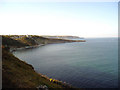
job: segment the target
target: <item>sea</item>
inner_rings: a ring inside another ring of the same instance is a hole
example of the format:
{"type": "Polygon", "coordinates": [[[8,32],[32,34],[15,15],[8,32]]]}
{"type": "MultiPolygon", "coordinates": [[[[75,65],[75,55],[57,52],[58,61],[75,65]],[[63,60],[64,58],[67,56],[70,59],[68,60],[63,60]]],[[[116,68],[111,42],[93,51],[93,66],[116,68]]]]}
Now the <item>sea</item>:
{"type": "Polygon", "coordinates": [[[53,44],[49,44],[35,48],[29,49],[20,50],[13,52],[14,55],[20,59],[32,65],[36,71],[37,72],[47,76],[51,78],[55,79],[68,83],[73,86],[79,88],[117,88],[118,86],[118,38],[85,38],[86,42],[79,42],[65,43],[53,44]]]}

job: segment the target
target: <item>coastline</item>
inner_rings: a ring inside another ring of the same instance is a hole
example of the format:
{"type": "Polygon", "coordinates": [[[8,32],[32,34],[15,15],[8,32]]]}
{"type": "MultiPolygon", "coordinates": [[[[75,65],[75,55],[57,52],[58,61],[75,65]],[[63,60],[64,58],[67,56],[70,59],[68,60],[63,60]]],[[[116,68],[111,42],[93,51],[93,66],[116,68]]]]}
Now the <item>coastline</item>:
{"type": "Polygon", "coordinates": [[[24,61],[23,61],[16,57],[11,53],[7,51],[3,48],[1,49],[3,49],[2,52],[2,58],[3,62],[2,63],[3,67],[2,69],[3,75],[3,79],[2,77],[3,81],[2,84],[4,89],[7,88],[29,88],[40,89],[44,89],[46,90],[47,87],[47,89],[50,88],[73,88],[73,87],[66,83],[55,79],[49,78],[45,75],[39,73],[35,71],[33,66],[32,65],[27,63],[24,61]]]}
{"type": "Polygon", "coordinates": [[[28,49],[35,48],[46,45],[44,44],[40,44],[38,45],[28,46],[17,48],[19,47],[10,47],[10,52],[13,52],[19,50],[28,49]]]}
{"type": "Polygon", "coordinates": [[[13,52],[19,50],[27,49],[36,48],[42,46],[44,46],[48,44],[56,44],[63,43],[67,43],[80,42],[86,42],[86,40],[68,40],[71,42],[65,42],[53,43],[41,44],[28,46],[21,47],[17,48],[19,47],[10,47],[10,52],[13,52]]]}
{"type": "MultiPolygon", "coordinates": [[[[73,86],[66,82],[60,81],[56,79],[52,78],[50,78],[47,76],[40,73],[38,73],[41,77],[46,79],[50,81],[51,83],[55,83],[59,85],[62,85],[63,87],[67,87],[66,86],[70,88],[73,88],[73,86]]],[[[75,87],[74,86],[74,88],[75,88],[75,87]]]]}
{"type": "MultiPolygon", "coordinates": [[[[27,41],[26,43],[23,41],[21,41],[14,39],[11,38],[6,36],[2,36],[5,37],[1,40],[3,41],[2,48],[6,51],[8,52],[5,52],[10,54],[4,55],[4,59],[8,59],[9,58],[5,58],[9,56],[10,56],[11,61],[13,58],[13,60],[16,59],[17,64],[16,66],[20,69],[24,67],[18,67],[21,66],[25,65],[25,67],[29,67],[30,66],[32,71],[34,71],[32,72],[34,75],[34,72],[37,73],[39,77],[36,78],[41,78],[42,80],[42,78],[46,80],[45,85],[48,85],[48,87],[53,87],[49,85],[51,85],[51,84],[56,87],[57,86],[64,88],[76,88],[72,86],[68,83],[61,81],[58,80],[53,78],[50,78],[47,76],[37,72],[38,71],[35,71],[33,66],[32,65],[25,62],[25,61],[18,59],[20,58],[15,57],[13,53],[11,53],[18,50],[29,49],[36,48],[42,46],[50,44],[54,44],[65,43],[80,42],[84,42],[87,40],[72,40],[58,39],[54,39],[42,38],[38,37],[38,39],[36,39],[37,37],[34,38],[34,42],[33,44],[33,40],[32,42],[33,38],[25,39],[27,41]],[[41,40],[43,41],[40,41],[41,40]],[[21,62],[23,63],[20,63],[21,62]],[[54,85],[55,84],[57,85],[54,85]]],[[[3,62],[6,64],[8,65],[5,67],[8,67],[10,65],[9,69],[10,68],[12,68],[13,69],[12,74],[13,73],[16,73],[16,72],[14,72],[14,68],[15,69],[17,68],[12,66],[11,65],[12,64],[7,64],[9,61],[9,60],[7,62],[3,62]]],[[[20,74],[21,76],[25,74],[26,73],[21,71],[22,73],[20,74]]],[[[44,86],[39,85],[41,86],[37,85],[36,88],[42,87],[44,86]]],[[[28,73],[28,76],[24,76],[26,77],[26,79],[30,76],[28,73]]],[[[16,64],[14,61],[11,63],[16,64]]],[[[24,72],[27,69],[23,69],[24,72]]],[[[15,80],[18,79],[20,79],[16,77],[15,80]]],[[[40,82],[45,82],[41,80],[38,82],[42,81],[40,82]]],[[[36,83],[32,82],[30,82],[34,84],[36,83]]],[[[31,78],[35,78],[33,77],[31,76],[31,78]]],[[[21,81],[24,82],[24,81],[25,80],[21,81]]],[[[5,61],[6,61],[7,60],[3,60],[5,61]]],[[[16,71],[18,72],[20,71],[16,71]]]]}
{"type": "MultiPolygon", "coordinates": [[[[68,88],[75,88],[75,87],[73,87],[73,86],[66,82],[60,81],[54,78],[50,78],[47,76],[37,72],[40,75],[40,77],[44,78],[50,81],[51,83],[55,83],[59,85],[62,85],[63,87],[68,87],[68,88]]],[[[31,48],[36,48],[41,46],[44,46],[46,44],[34,45],[34,46],[25,46],[26,47],[14,48],[12,47],[12,48],[10,48],[10,52],[14,55],[12,52],[14,52],[14,51],[18,51],[18,50],[31,49],[31,48]]],[[[23,61],[24,62],[29,65],[32,66],[33,69],[35,68],[31,64],[28,64],[27,62],[23,61]]],[[[43,86],[39,86],[35,88],[39,88],[43,86]]],[[[17,56],[18,59],[20,60],[17,56]]],[[[57,43],[58,44],[58,43],[57,43]]],[[[22,61],[22,60],[21,60],[22,61]]],[[[35,72],[36,72],[36,71],[35,72]]],[[[44,87],[44,86],[43,87],[44,87]]]]}

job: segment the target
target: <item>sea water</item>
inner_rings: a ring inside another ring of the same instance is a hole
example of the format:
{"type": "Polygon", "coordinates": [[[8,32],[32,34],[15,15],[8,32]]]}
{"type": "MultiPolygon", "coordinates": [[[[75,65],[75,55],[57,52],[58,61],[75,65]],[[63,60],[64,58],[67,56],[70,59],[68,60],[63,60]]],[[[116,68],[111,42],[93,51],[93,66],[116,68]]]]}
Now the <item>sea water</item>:
{"type": "Polygon", "coordinates": [[[88,38],[87,37],[86,42],[80,42],[66,43],[54,44],[50,44],[43,46],[37,47],[39,48],[28,49],[16,51],[13,54],[20,59],[32,65],[38,73],[41,73],[48,76],[48,77],[63,81],[64,82],[66,82],[78,88],[114,88],[118,87],[118,39],[116,38],[88,38]]]}

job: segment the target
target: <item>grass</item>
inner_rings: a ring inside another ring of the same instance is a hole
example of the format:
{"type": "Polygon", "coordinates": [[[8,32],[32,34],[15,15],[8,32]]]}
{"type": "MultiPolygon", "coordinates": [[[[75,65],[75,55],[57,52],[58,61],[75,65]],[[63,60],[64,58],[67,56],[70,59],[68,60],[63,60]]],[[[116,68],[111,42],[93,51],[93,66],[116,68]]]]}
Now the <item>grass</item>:
{"type": "Polygon", "coordinates": [[[14,56],[14,55],[7,51],[3,49],[2,52],[2,77],[3,75],[2,79],[3,83],[2,81],[3,88],[14,88],[12,87],[17,88],[35,88],[39,86],[40,85],[45,85],[49,88],[72,88],[69,86],[65,85],[62,83],[57,84],[49,81],[49,79],[47,79],[41,75],[36,72],[35,71],[33,67],[25,62],[20,60],[14,56]]]}
{"type": "Polygon", "coordinates": [[[35,72],[34,68],[30,65],[20,60],[14,56],[10,53],[4,50],[2,52],[2,57],[3,63],[2,61],[3,68],[2,70],[3,74],[2,72],[3,76],[3,88],[14,88],[12,87],[17,88],[35,88],[40,85],[46,85],[50,88],[61,88],[63,87],[54,83],[51,83],[50,81],[43,77],[39,74],[35,72]]]}
{"type": "Polygon", "coordinates": [[[63,89],[64,90],[72,88],[74,88],[69,85],[64,83],[63,83],[57,80],[54,82],[50,82],[49,78],[47,78],[42,75],[41,75],[35,71],[33,67],[31,66],[33,65],[28,64],[25,62],[21,60],[20,60],[11,53],[9,51],[10,48],[13,47],[21,47],[33,45],[37,44],[35,42],[35,41],[40,44],[41,42],[41,44],[46,42],[47,43],[64,42],[64,40],[48,39],[43,37],[37,36],[32,36],[32,38],[23,37],[18,40],[13,39],[10,37],[14,37],[14,35],[12,36],[2,36],[2,49],[3,47],[2,52],[2,86],[3,90],[5,88],[35,88],[41,85],[45,85],[51,90],[53,90],[53,88],[56,90],[59,88],[63,89]]]}
{"type": "Polygon", "coordinates": [[[2,45],[6,45],[10,47],[20,47],[29,46],[29,45],[21,42],[17,40],[15,40],[11,38],[6,36],[2,36],[2,45]]]}

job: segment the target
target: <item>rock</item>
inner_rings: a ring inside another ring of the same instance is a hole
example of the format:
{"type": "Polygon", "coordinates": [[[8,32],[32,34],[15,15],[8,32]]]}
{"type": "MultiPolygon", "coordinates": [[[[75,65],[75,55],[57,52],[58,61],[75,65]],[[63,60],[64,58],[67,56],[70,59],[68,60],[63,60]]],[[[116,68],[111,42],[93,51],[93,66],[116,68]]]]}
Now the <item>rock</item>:
{"type": "Polygon", "coordinates": [[[40,85],[36,88],[39,90],[48,90],[48,87],[45,85],[40,85]]]}

